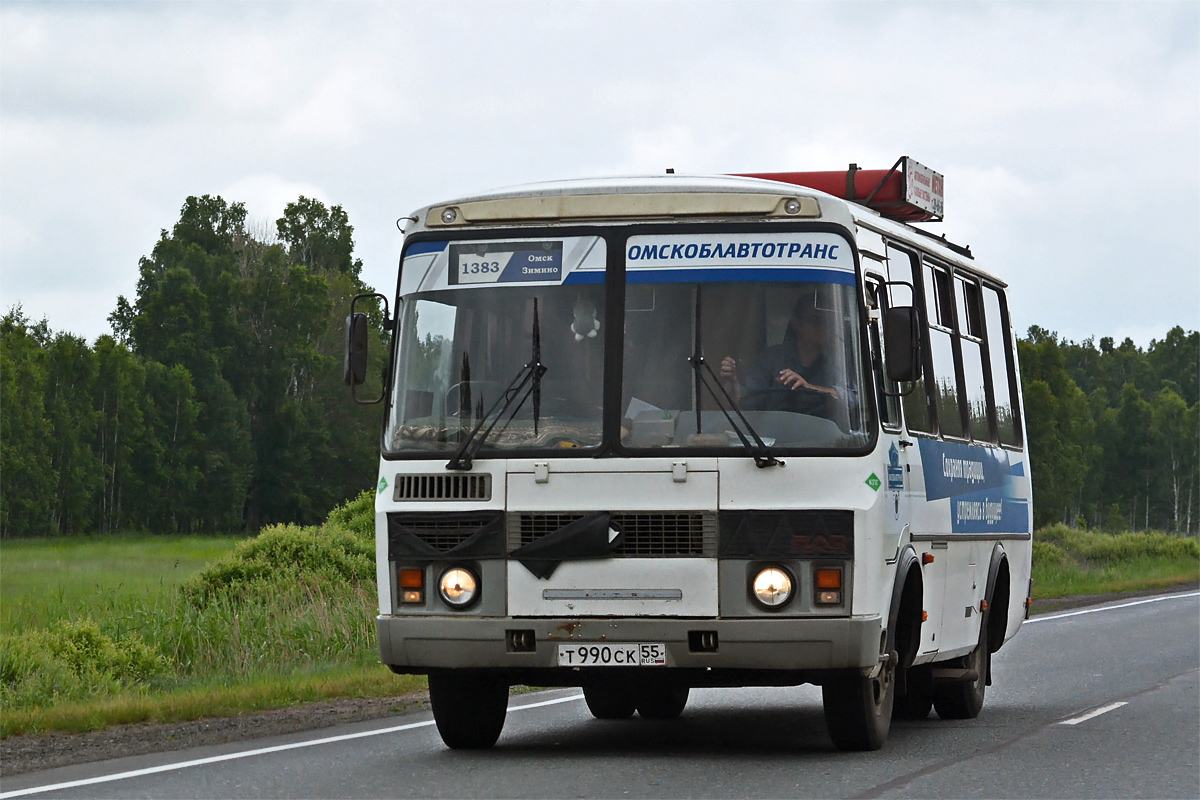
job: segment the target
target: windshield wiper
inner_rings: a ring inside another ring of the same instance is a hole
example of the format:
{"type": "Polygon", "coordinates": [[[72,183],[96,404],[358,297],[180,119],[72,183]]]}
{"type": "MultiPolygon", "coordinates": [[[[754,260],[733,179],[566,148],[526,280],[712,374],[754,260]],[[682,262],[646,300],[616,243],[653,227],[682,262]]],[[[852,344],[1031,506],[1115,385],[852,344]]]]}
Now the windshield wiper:
{"type": "Polygon", "coordinates": [[[784,462],[772,455],[769,448],[751,425],[704,358],[702,350],[701,301],[701,286],[697,283],[696,290],[694,350],[689,360],[695,373],[694,399],[696,418],[696,435],[702,434],[701,386],[707,389],[737,435],[743,447],[754,460],[757,467],[784,466],[784,462]],[[738,424],[734,422],[731,412],[736,415],[753,440],[753,445],[738,424]],[[711,377],[711,383],[705,376],[711,377]]]}
{"type": "Polygon", "coordinates": [[[455,470],[470,470],[473,459],[499,421],[511,407],[515,406],[509,416],[510,423],[531,393],[533,397],[533,411],[534,433],[537,434],[540,411],[541,380],[547,369],[540,361],[540,327],[537,298],[534,298],[531,359],[518,372],[493,406],[485,414],[481,413],[478,421],[447,463],[445,468],[455,470]]]}

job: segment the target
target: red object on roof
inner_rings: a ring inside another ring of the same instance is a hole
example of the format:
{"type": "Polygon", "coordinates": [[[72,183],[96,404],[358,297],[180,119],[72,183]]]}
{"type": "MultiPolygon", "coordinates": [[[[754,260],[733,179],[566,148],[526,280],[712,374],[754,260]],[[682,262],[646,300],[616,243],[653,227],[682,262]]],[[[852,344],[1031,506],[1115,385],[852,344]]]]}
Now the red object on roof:
{"type": "Polygon", "coordinates": [[[902,157],[890,170],[862,170],[852,163],[847,170],[810,172],[742,173],[737,176],[770,180],[807,187],[869,207],[887,218],[905,222],[940,221],[943,215],[943,176],[906,157],[902,157]]]}

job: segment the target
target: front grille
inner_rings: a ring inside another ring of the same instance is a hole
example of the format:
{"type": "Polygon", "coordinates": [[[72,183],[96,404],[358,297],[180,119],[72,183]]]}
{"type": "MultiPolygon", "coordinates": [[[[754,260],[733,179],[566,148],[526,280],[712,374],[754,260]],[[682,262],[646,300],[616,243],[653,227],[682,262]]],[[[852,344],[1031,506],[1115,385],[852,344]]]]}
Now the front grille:
{"type": "Polygon", "coordinates": [[[492,474],[396,474],[393,495],[393,501],[433,501],[437,500],[486,501],[490,500],[492,495],[492,474]]]}
{"type": "MultiPolygon", "coordinates": [[[[622,540],[613,555],[629,557],[664,556],[707,556],[715,554],[717,528],[715,515],[691,512],[656,512],[652,513],[615,513],[611,515],[611,525],[623,534],[622,540]]],[[[585,514],[515,513],[509,515],[509,550],[526,545],[581,518],[585,514]]]]}
{"type": "Polygon", "coordinates": [[[447,552],[460,544],[483,528],[496,520],[499,512],[461,513],[433,513],[388,513],[389,527],[395,529],[401,528],[414,534],[422,541],[441,552],[447,552]]]}

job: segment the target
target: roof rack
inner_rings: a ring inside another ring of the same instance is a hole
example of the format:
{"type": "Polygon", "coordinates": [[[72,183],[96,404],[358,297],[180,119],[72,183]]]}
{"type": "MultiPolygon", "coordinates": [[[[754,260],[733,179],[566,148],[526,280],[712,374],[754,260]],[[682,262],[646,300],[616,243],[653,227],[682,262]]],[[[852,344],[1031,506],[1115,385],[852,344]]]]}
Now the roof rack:
{"type": "Polygon", "coordinates": [[[740,177],[750,177],[794,184],[818,190],[870,208],[886,218],[903,222],[941,221],[943,217],[944,197],[944,179],[942,175],[924,166],[907,156],[901,156],[889,170],[863,170],[852,162],[845,171],[761,173],[739,173],[740,177]]]}
{"type": "Polygon", "coordinates": [[[937,235],[925,230],[909,226],[909,229],[920,235],[933,239],[943,246],[952,251],[969,259],[975,260],[970,249],[969,245],[959,245],[951,242],[946,238],[945,234],[937,235]]]}

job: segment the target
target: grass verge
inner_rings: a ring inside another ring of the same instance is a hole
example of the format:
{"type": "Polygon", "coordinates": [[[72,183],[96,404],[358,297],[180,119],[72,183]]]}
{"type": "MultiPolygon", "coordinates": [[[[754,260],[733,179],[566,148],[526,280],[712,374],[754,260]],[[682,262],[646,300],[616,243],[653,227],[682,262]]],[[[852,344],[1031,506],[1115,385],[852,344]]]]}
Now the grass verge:
{"type": "Polygon", "coordinates": [[[1071,529],[1063,525],[1055,525],[1037,532],[1034,538],[1033,574],[1035,599],[1048,599],[1077,595],[1101,594],[1162,588],[1200,580],[1200,542],[1195,538],[1152,532],[1127,533],[1115,535],[1071,529]]]}
{"type": "MultiPolygon", "coordinates": [[[[58,731],[79,732],[135,722],[180,722],[215,716],[229,716],[329,699],[397,696],[426,686],[424,677],[397,677],[379,664],[374,627],[375,604],[372,494],[367,493],[332,512],[324,526],[272,526],[250,540],[157,538],[3,543],[0,594],[0,736],[58,731]]],[[[1196,539],[1153,533],[1111,535],[1051,526],[1034,536],[1035,595],[1038,599],[1159,588],[1200,579],[1200,548],[1196,539]]]]}
{"type": "Polygon", "coordinates": [[[345,698],[388,697],[401,695],[424,688],[427,682],[423,676],[396,676],[380,664],[368,667],[334,668],[319,675],[299,674],[283,677],[262,677],[237,685],[202,684],[166,692],[136,692],[92,700],[71,702],[6,712],[0,720],[0,737],[50,732],[77,733],[123,724],[146,722],[161,723],[190,721],[210,717],[224,717],[298,705],[303,703],[345,698]]]}

